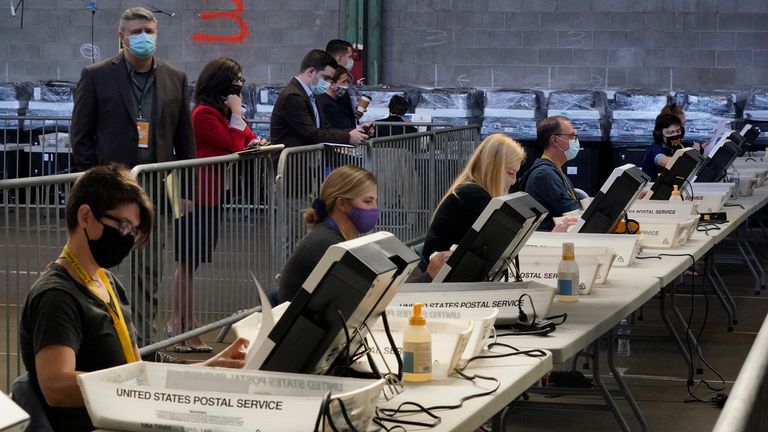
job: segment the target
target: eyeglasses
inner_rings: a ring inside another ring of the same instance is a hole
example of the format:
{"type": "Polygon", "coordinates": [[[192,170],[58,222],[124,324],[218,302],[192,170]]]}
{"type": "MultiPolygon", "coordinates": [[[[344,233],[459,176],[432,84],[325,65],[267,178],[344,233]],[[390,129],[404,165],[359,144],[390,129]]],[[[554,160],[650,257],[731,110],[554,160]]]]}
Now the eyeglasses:
{"type": "Polygon", "coordinates": [[[578,135],[574,132],[575,133],[565,134],[554,134],[552,135],[559,136],[563,136],[568,137],[571,139],[578,139],[578,135]]]}
{"type": "Polygon", "coordinates": [[[102,217],[108,219],[117,223],[118,224],[117,228],[121,235],[125,237],[129,235],[135,237],[138,233],[138,228],[128,221],[124,219],[113,216],[105,213],[102,217]]]}
{"type": "Polygon", "coordinates": [[[236,78],[235,81],[236,82],[242,85],[243,84],[246,82],[245,78],[241,76],[236,78]]]}

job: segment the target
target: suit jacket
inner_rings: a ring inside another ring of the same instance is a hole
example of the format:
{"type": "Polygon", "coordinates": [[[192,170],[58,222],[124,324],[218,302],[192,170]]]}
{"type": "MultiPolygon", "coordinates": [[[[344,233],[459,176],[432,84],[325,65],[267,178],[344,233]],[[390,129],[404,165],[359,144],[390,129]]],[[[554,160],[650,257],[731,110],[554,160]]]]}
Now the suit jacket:
{"type": "Polygon", "coordinates": [[[400,122],[404,124],[404,126],[380,125],[376,126],[377,133],[377,137],[386,137],[413,133],[417,133],[418,131],[416,127],[408,125],[400,116],[390,115],[389,117],[376,121],[381,122],[400,122]]]}
{"type": "MultiPolygon", "coordinates": [[[[138,158],[137,106],[131,87],[131,80],[124,56],[120,54],[83,69],[75,93],[70,136],[75,166],[82,171],[94,166],[116,162],[132,167],[136,165],[138,158]]],[[[156,162],[166,162],[174,159],[187,159],[195,157],[194,139],[191,124],[189,99],[187,89],[187,77],[183,72],[155,58],[155,97],[150,124],[151,143],[154,147],[156,162]]]]}
{"type": "MultiPolygon", "coordinates": [[[[192,113],[192,121],[198,158],[221,156],[244,150],[249,143],[257,138],[248,125],[242,130],[229,126],[230,121],[213,107],[201,104],[196,106],[192,113]]],[[[224,188],[224,179],[225,173],[221,166],[204,165],[198,170],[196,201],[203,206],[211,207],[219,204],[224,188]]]]}
{"type": "Polygon", "coordinates": [[[302,146],[326,142],[337,143],[349,143],[349,130],[339,129],[330,129],[327,121],[318,106],[321,128],[316,127],[314,111],[309,98],[301,84],[297,79],[293,78],[279,96],[273,109],[270,124],[270,142],[277,144],[282,144],[288,147],[302,146]]]}

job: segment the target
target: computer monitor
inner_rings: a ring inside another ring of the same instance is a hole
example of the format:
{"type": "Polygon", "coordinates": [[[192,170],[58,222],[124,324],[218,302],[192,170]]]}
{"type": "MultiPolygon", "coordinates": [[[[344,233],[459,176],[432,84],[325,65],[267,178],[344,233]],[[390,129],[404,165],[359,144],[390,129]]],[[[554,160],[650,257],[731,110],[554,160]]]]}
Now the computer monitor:
{"type": "Polygon", "coordinates": [[[621,217],[631,205],[650,179],[641,169],[632,164],[626,164],[615,169],[604,183],[588,207],[582,214],[579,220],[572,230],[574,232],[604,234],[613,232],[621,217]]]}
{"type": "Polygon", "coordinates": [[[398,291],[400,286],[418,264],[419,258],[415,252],[390,233],[379,232],[333,245],[325,253],[263,343],[259,346],[246,367],[279,372],[322,374],[333,373],[332,367],[337,360],[344,363],[347,353],[354,353],[361,344],[367,332],[398,291]],[[352,344],[347,345],[347,331],[352,344]]]}
{"type": "Polygon", "coordinates": [[[684,183],[689,182],[705,158],[699,151],[692,148],[685,148],[676,150],[667,166],[661,172],[651,188],[652,193],[650,197],[651,200],[669,200],[675,185],[680,191],[684,187],[684,183]]]}
{"type": "Polygon", "coordinates": [[[514,258],[530,236],[547,215],[547,209],[525,192],[518,192],[492,199],[462,239],[455,250],[434,278],[432,282],[482,282],[499,280],[508,266],[510,259],[514,258]]]}
{"type": "Polygon", "coordinates": [[[762,132],[760,128],[755,125],[747,124],[744,129],[740,132],[744,137],[748,145],[753,145],[762,132]]]}
{"type": "Polygon", "coordinates": [[[710,154],[701,165],[698,171],[694,182],[721,182],[725,177],[728,169],[740,153],[740,147],[731,140],[727,138],[717,143],[715,147],[710,154]]]}
{"type": "Polygon", "coordinates": [[[739,156],[743,156],[747,152],[751,150],[756,140],[762,131],[757,127],[750,124],[746,124],[738,134],[734,133],[730,136],[735,143],[740,146],[739,156]],[[735,134],[738,137],[734,137],[735,134]]]}

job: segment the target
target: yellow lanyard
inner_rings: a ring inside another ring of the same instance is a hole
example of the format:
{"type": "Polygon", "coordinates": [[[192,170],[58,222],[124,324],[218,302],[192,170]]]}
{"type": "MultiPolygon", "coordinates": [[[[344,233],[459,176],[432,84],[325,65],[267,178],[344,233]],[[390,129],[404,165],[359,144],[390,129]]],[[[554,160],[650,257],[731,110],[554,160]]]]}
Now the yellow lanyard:
{"type": "Polygon", "coordinates": [[[63,258],[67,261],[87,287],[91,293],[104,303],[111,318],[125,356],[126,362],[131,363],[136,361],[134,347],[130,339],[128,328],[119,303],[113,290],[110,282],[102,268],[98,269],[99,278],[107,289],[113,307],[103,300],[99,294],[97,282],[88,274],[66,244],[63,250],[63,258]]]}
{"type": "Polygon", "coordinates": [[[575,192],[572,188],[572,186],[565,176],[561,169],[552,159],[545,155],[542,155],[542,159],[546,160],[552,163],[558,170],[570,195],[579,205],[580,208],[581,205],[575,194],[575,192]]]}

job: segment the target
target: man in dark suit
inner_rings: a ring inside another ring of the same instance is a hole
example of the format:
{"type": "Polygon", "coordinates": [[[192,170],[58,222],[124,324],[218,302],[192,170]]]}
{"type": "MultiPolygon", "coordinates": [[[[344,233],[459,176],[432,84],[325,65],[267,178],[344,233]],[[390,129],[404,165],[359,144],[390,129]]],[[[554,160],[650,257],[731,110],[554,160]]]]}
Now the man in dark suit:
{"type": "Polygon", "coordinates": [[[143,8],[130,8],[123,13],[120,20],[119,36],[125,50],[113,57],[83,69],[76,91],[70,132],[74,162],[78,169],[85,170],[93,166],[118,162],[130,167],[142,163],[163,162],[176,159],[195,158],[194,138],[192,134],[186,74],[153,56],[158,23],[151,12],[143,8]]]}
{"type": "MultiPolygon", "coordinates": [[[[121,15],[118,35],[124,50],[113,57],[83,69],[76,91],[70,132],[74,163],[78,169],[85,170],[91,167],[116,162],[131,167],[140,164],[195,158],[194,136],[192,132],[186,75],[154,56],[157,33],[157,20],[151,12],[143,8],[129,8],[121,15]]],[[[156,175],[148,175],[141,180],[152,185],[143,185],[157,208],[159,228],[153,233],[151,246],[147,252],[135,254],[132,269],[131,302],[139,347],[150,343],[154,328],[153,322],[157,312],[160,277],[162,273],[162,234],[166,212],[163,208],[166,203],[161,179],[156,175]]]]}
{"type": "Polygon", "coordinates": [[[324,51],[315,49],[309,52],[302,61],[300,74],[293,78],[279,96],[272,111],[270,126],[271,142],[289,147],[294,147],[326,142],[359,145],[368,139],[372,129],[370,124],[366,124],[354,129],[332,129],[328,127],[328,123],[317,106],[316,97],[323,94],[330,86],[338,64],[329,54],[324,51]]]}
{"type": "MultiPolygon", "coordinates": [[[[394,95],[390,100],[388,107],[390,115],[386,118],[376,121],[379,122],[391,122],[406,123],[411,121],[404,117],[408,109],[408,101],[402,96],[398,95],[394,95]]],[[[412,126],[377,125],[377,137],[385,137],[417,132],[417,128],[412,126]]]]}

